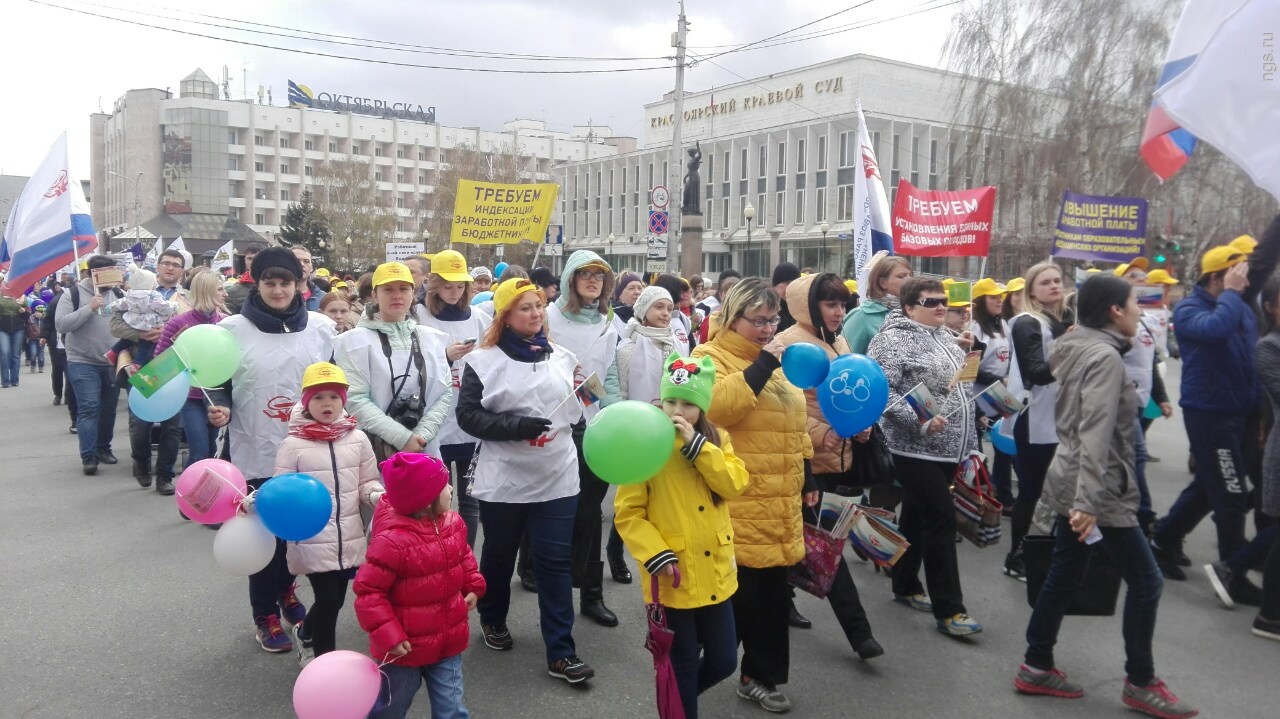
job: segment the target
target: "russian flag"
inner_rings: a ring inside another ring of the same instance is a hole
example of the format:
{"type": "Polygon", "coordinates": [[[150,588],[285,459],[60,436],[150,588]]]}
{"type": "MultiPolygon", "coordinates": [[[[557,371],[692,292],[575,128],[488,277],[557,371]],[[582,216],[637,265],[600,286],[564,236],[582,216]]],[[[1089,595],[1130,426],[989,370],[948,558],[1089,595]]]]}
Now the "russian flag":
{"type": "Polygon", "coordinates": [[[14,298],[49,275],[74,262],[76,256],[90,254],[98,245],[81,185],[70,176],[66,134],[63,133],[28,182],[12,209],[0,249],[0,266],[7,266],[7,276],[0,290],[3,295],[14,298]]]}

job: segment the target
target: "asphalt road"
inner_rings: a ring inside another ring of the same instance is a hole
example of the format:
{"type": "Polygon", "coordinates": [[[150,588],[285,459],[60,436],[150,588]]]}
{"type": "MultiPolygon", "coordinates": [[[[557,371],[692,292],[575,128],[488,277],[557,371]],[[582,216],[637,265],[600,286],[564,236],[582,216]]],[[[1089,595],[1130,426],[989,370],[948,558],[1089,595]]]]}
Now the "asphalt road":
{"type": "MultiPolygon", "coordinates": [[[[0,717],[46,718],[185,717],[291,717],[291,687],[299,670],[292,656],[263,653],[254,640],[245,580],[219,572],[211,556],[213,532],[179,519],[173,500],[139,488],[130,475],[124,402],[117,423],[115,451],[122,464],[102,467],[97,477],[82,476],[65,408],[51,406],[48,375],[29,375],[24,368],[20,387],[0,391],[0,490],[6,498],[0,536],[0,717]]],[[[795,716],[988,717],[1131,717],[1119,700],[1124,675],[1120,618],[1067,618],[1058,650],[1058,663],[1089,692],[1080,701],[1018,696],[1010,684],[1024,648],[1023,635],[1029,614],[1024,585],[1002,576],[1003,544],[983,551],[966,543],[959,548],[966,605],[987,630],[972,640],[953,640],[936,633],[931,616],[891,603],[888,581],[848,554],[884,657],[865,664],[855,658],[825,603],[803,594],[796,600],[815,628],[792,631],[790,695],[795,716]]],[[[468,706],[476,717],[643,717],[655,715],[650,657],[643,646],[645,627],[639,588],[606,582],[607,603],[623,617],[620,628],[606,629],[581,621],[575,633],[580,655],[598,671],[587,687],[572,687],[546,676],[533,596],[515,588],[510,623],[517,648],[504,654],[485,649],[473,621],[473,643],[464,658],[468,706]]],[[[1275,717],[1280,645],[1249,635],[1254,609],[1223,610],[1198,565],[1187,582],[1166,584],[1155,641],[1157,671],[1176,692],[1203,710],[1203,716],[1242,719],[1275,717]]],[[[1151,434],[1152,451],[1164,461],[1148,467],[1159,510],[1166,509],[1187,481],[1185,433],[1178,417],[1157,423],[1151,434]]],[[[702,717],[763,717],[762,709],[735,697],[732,680],[712,689],[701,700],[702,717]]],[[[339,623],[339,648],[368,651],[349,600],[339,623]]],[[[1200,565],[1215,555],[1212,525],[1206,522],[1191,537],[1186,550],[1200,565]]],[[[425,692],[419,694],[412,716],[429,716],[425,692]]]]}

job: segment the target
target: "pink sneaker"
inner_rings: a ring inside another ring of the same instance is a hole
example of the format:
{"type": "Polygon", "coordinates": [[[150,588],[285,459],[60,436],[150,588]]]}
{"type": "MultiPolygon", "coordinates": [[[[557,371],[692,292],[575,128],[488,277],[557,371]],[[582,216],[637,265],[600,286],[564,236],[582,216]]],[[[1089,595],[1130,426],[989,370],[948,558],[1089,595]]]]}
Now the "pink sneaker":
{"type": "Polygon", "coordinates": [[[1198,715],[1199,711],[1177,697],[1161,679],[1154,678],[1146,687],[1138,687],[1126,679],[1122,696],[1123,703],[1135,710],[1162,719],[1184,719],[1198,715]]]}

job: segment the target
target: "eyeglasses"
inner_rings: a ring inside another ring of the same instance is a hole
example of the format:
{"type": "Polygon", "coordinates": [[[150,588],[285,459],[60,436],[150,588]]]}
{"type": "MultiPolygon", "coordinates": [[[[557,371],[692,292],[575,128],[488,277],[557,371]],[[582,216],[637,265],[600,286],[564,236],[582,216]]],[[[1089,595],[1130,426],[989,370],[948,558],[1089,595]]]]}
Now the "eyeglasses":
{"type": "Polygon", "coordinates": [[[767,319],[753,319],[744,317],[740,318],[750,323],[755,329],[762,329],[767,326],[778,327],[781,321],[781,316],[775,316],[767,319]]]}
{"type": "Polygon", "coordinates": [[[590,271],[584,270],[576,272],[575,277],[580,280],[586,280],[603,281],[605,276],[604,272],[596,271],[590,271]]]}
{"type": "Polygon", "coordinates": [[[933,309],[940,307],[945,306],[947,302],[947,298],[943,297],[935,297],[931,298],[923,298],[914,304],[917,306],[933,309]]]}
{"type": "Polygon", "coordinates": [[[178,269],[183,269],[183,264],[176,262],[169,261],[171,262],[162,262],[158,263],[159,266],[164,267],[178,269]]]}

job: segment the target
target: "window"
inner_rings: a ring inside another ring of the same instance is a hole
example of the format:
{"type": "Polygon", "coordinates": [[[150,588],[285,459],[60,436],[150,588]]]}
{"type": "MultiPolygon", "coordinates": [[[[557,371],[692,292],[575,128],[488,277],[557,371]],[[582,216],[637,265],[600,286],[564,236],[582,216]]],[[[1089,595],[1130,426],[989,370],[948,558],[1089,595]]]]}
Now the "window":
{"type": "Polygon", "coordinates": [[[709,197],[706,201],[705,218],[705,227],[712,227],[714,220],[714,215],[715,201],[709,197]]]}
{"type": "Polygon", "coordinates": [[[286,174],[290,173],[290,168],[289,164],[285,163],[281,163],[280,166],[280,170],[279,170],[281,174],[286,174]]]}
{"type": "Polygon", "coordinates": [[[872,149],[873,153],[877,159],[878,162],[881,157],[880,144],[880,133],[878,132],[871,133],[872,145],[872,149]]]}
{"type": "Polygon", "coordinates": [[[839,137],[840,144],[839,149],[839,167],[844,168],[853,166],[854,162],[856,139],[854,133],[850,132],[842,132],[839,137]]]}
{"type": "Polygon", "coordinates": [[[797,149],[796,172],[798,174],[802,174],[806,172],[807,160],[806,156],[807,142],[804,138],[797,141],[797,149]]]}
{"type": "Polygon", "coordinates": [[[404,148],[397,148],[396,155],[397,159],[406,159],[406,154],[404,148]]]}
{"type": "Polygon", "coordinates": [[[723,158],[722,181],[727,182],[730,178],[730,160],[731,154],[729,150],[723,152],[723,158]]]}
{"type": "Polygon", "coordinates": [[[756,213],[755,224],[759,227],[766,227],[767,212],[766,197],[764,194],[758,194],[756,205],[755,204],[756,213]]]}
{"type": "Polygon", "coordinates": [[[384,156],[383,148],[379,145],[375,145],[375,149],[374,152],[375,156],[380,157],[384,156]]]}
{"type": "Polygon", "coordinates": [[[238,135],[238,131],[234,129],[229,129],[228,134],[228,143],[233,145],[240,144],[238,135]]]}
{"type": "Polygon", "coordinates": [[[240,171],[240,158],[234,156],[228,157],[228,169],[232,171],[240,171]]]}
{"type": "Polygon", "coordinates": [[[260,161],[255,161],[254,165],[256,172],[265,172],[265,163],[260,161]]]}
{"type": "MultiPolygon", "coordinates": [[[[625,167],[620,174],[621,178],[621,184],[620,191],[624,196],[627,191],[627,184],[628,178],[627,173],[625,167]]],[[[625,198],[619,202],[625,206],[625,198]]]]}
{"type": "Polygon", "coordinates": [[[775,195],[775,219],[774,221],[776,225],[781,225],[785,223],[785,204],[786,196],[785,192],[777,192],[775,195]]]}
{"type": "Polygon", "coordinates": [[[947,165],[947,172],[948,176],[947,185],[947,190],[955,190],[955,179],[957,172],[955,150],[955,142],[948,143],[947,152],[948,156],[947,165]]]}
{"type": "Polygon", "coordinates": [[[892,138],[891,155],[890,159],[891,175],[890,187],[894,190],[898,187],[900,176],[899,161],[898,159],[901,139],[900,134],[895,133],[892,138]]]}
{"type": "Polygon", "coordinates": [[[334,142],[329,142],[328,145],[328,150],[330,153],[334,153],[338,152],[338,145],[334,142]]]}
{"type": "Polygon", "coordinates": [[[816,214],[815,218],[816,222],[820,223],[826,220],[826,188],[818,188],[816,191],[816,214]]]}
{"type": "Polygon", "coordinates": [[[360,142],[351,142],[351,154],[355,155],[357,154],[361,154],[361,150],[362,148],[360,142]]]}
{"type": "Polygon", "coordinates": [[[838,194],[837,221],[851,221],[853,218],[853,191],[854,189],[852,185],[842,185],[837,188],[838,194]]]}
{"type": "Polygon", "coordinates": [[[801,189],[796,189],[796,199],[794,219],[795,224],[804,224],[805,208],[805,191],[801,189]]]}
{"type": "Polygon", "coordinates": [[[418,161],[427,161],[427,153],[425,149],[419,149],[418,154],[418,161]]]}
{"type": "Polygon", "coordinates": [[[308,177],[313,176],[313,167],[310,165],[304,165],[304,175],[308,177]]]}
{"type": "Polygon", "coordinates": [[[722,199],[721,225],[721,229],[729,229],[729,219],[731,207],[730,200],[727,196],[722,199]]]}
{"type": "Polygon", "coordinates": [[[418,177],[418,184],[423,185],[428,184],[427,175],[424,173],[420,173],[418,177]]]}
{"type": "Polygon", "coordinates": [[[307,138],[304,142],[304,149],[308,151],[314,151],[314,142],[307,138]]]}
{"type": "Polygon", "coordinates": [[[648,182],[648,186],[651,190],[654,186],[654,163],[650,162],[648,165],[648,170],[647,174],[648,182]]]}
{"type": "Polygon", "coordinates": [[[397,232],[401,232],[401,233],[405,232],[405,223],[402,221],[397,221],[397,232]]]}
{"type": "Polygon", "coordinates": [[[285,136],[281,136],[279,139],[279,146],[282,148],[290,148],[290,142],[289,138],[285,136]]]}
{"type": "Polygon", "coordinates": [[[706,180],[707,188],[707,196],[710,197],[712,192],[715,170],[715,156],[711,155],[707,160],[706,180]]]}
{"type": "Polygon", "coordinates": [[[255,213],[254,218],[254,224],[261,225],[266,225],[265,216],[263,213],[255,213]]]}
{"type": "Polygon", "coordinates": [[[279,193],[281,201],[286,201],[286,202],[291,200],[290,193],[289,189],[281,189],[279,193]]]}
{"type": "Polygon", "coordinates": [[[261,135],[255,135],[254,140],[254,144],[257,146],[265,146],[266,144],[265,136],[261,135]]]}
{"type": "Polygon", "coordinates": [[[228,217],[235,220],[239,221],[241,218],[241,208],[237,207],[230,207],[229,210],[228,217]]]}
{"type": "Polygon", "coordinates": [[[742,147],[740,155],[740,179],[745,180],[748,178],[748,165],[749,151],[747,147],[742,147]]]}
{"type": "Polygon", "coordinates": [[[778,143],[777,164],[777,168],[776,172],[780,175],[785,174],[786,170],[786,166],[787,146],[785,142],[778,143]]]}
{"type": "Polygon", "coordinates": [[[911,156],[910,160],[911,172],[911,177],[910,181],[913,186],[919,187],[919,138],[913,136],[911,142],[911,156]]]}
{"type": "Polygon", "coordinates": [[[819,171],[823,171],[827,169],[827,135],[822,135],[817,137],[817,159],[818,163],[817,168],[819,171]]]}
{"type": "Polygon", "coordinates": [[[759,148],[758,177],[766,177],[767,169],[767,144],[762,143],[759,148]]]}
{"type": "Polygon", "coordinates": [[[383,176],[381,172],[377,170],[374,174],[374,178],[376,182],[380,182],[383,181],[383,176]]]}
{"type": "Polygon", "coordinates": [[[929,190],[936,189],[937,183],[937,159],[938,141],[935,139],[931,139],[929,153],[929,190]]]}
{"type": "Polygon", "coordinates": [[[396,173],[396,182],[402,184],[406,182],[404,173],[396,173]]]}
{"type": "Polygon", "coordinates": [[[397,209],[405,209],[405,200],[403,196],[398,196],[396,199],[396,205],[397,209]]]}

